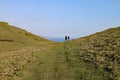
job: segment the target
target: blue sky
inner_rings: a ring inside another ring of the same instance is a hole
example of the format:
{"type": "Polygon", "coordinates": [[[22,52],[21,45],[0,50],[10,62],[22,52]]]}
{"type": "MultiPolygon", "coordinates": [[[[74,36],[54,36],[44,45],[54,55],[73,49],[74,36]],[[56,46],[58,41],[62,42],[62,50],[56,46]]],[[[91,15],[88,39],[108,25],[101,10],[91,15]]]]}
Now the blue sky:
{"type": "Polygon", "coordinates": [[[120,0],[1,0],[0,3],[0,21],[4,21],[7,22],[12,25],[17,26],[21,28],[25,29],[35,34],[42,36],[59,37],[63,37],[66,35],[68,35],[72,37],[73,38],[78,38],[84,36],[89,35],[93,33],[107,29],[111,27],[115,27],[120,26],[120,0]]]}

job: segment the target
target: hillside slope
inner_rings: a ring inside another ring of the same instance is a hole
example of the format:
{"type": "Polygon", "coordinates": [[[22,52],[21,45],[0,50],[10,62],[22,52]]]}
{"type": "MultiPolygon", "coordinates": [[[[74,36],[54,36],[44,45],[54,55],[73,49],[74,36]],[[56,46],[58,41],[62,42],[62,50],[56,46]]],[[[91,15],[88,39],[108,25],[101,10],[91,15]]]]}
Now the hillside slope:
{"type": "Polygon", "coordinates": [[[0,45],[2,45],[2,47],[0,47],[0,51],[6,49],[6,48],[9,49],[7,48],[12,49],[18,47],[28,46],[31,45],[41,43],[47,42],[48,40],[41,37],[39,37],[31,33],[19,28],[12,26],[5,22],[0,22],[0,45]]]}
{"type": "Polygon", "coordinates": [[[22,80],[120,80],[120,40],[119,36],[120,34],[120,27],[116,28],[113,28],[106,30],[102,32],[99,32],[95,34],[75,40],[61,43],[57,43],[57,45],[55,46],[49,51],[40,57],[39,58],[38,63],[35,68],[31,70],[31,73],[32,75],[26,77],[22,80]]]}
{"type": "MultiPolygon", "coordinates": [[[[3,28],[5,32],[4,31],[4,35],[1,35],[1,38],[0,45],[3,44],[4,48],[7,48],[2,50],[7,50],[9,51],[1,51],[0,54],[0,79],[3,80],[120,80],[120,27],[114,28],[109,29],[102,32],[98,32],[98,33],[75,40],[63,42],[55,43],[56,42],[51,42],[42,38],[36,37],[39,39],[35,39],[36,36],[28,35],[30,36],[29,38],[27,33],[27,32],[23,30],[16,32],[17,30],[10,32],[8,32],[14,29],[12,28],[17,29],[14,27],[7,28],[1,27],[1,29],[3,28]],[[22,40],[18,37],[17,36],[19,35],[22,34],[21,36],[22,40]],[[14,31],[17,35],[12,35],[14,31]],[[16,47],[18,49],[12,50],[10,50],[16,47]],[[6,32],[8,36],[4,36],[6,32]],[[21,44],[21,48],[19,48],[20,46],[21,44]],[[11,49],[8,47],[12,47],[11,49]],[[30,44],[27,43],[29,42],[30,44]]],[[[2,23],[3,26],[7,25],[6,27],[9,25],[5,23],[2,23]]],[[[1,34],[3,34],[2,31],[1,34]]],[[[2,45],[1,48],[2,49],[2,45]]]]}
{"type": "Polygon", "coordinates": [[[70,64],[76,66],[75,64],[77,64],[77,67],[74,67],[76,71],[74,71],[78,74],[78,78],[82,80],[120,80],[120,27],[116,27],[118,28],[111,28],[102,32],[99,32],[86,37],[80,38],[79,39],[67,42],[68,52],[69,53],[68,56],[70,57],[68,57],[70,64]],[[82,64],[83,65],[84,68],[81,68],[82,64]]]}
{"type": "MultiPolygon", "coordinates": [[[[25,74],[29,73],[29,69],[28,71],[29,67],[30,69],[34,67],[35,66],[34,64],[38,63],[38,60],[42,55],[43,54],[51,49],[51,48],[54,44],[53,42],[43,38],[37,36],[30,33],[26,31],[13,26],[10,26],[8,23],[4,22],[0,22],[0,80],[22,80],[24,76],[24,74],[25,74]]],[[[26,75],[25,77],[27,77],[26,75]]]]}

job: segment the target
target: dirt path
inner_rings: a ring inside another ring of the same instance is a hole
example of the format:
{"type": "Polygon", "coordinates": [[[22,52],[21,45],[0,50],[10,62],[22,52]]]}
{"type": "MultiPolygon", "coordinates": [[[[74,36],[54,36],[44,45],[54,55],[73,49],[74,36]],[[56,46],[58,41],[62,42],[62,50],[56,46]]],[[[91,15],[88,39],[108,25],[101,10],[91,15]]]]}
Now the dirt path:
{"type": "Polygon", "coordinates": [[[74,77],[72,69],[69,67],[68,63],[66,57],[67,59],[66,54],[66,50],[65,43],[61,43],[56,45],[55,45],[51,50],[47,52],[40,56],[40,58],[38,62],[37,62],[35,67],[31,70],[32,74],[33,75],[26,77],[28,78],[22,79],[25,80],[73,80],[73,75],[74,77]]]}

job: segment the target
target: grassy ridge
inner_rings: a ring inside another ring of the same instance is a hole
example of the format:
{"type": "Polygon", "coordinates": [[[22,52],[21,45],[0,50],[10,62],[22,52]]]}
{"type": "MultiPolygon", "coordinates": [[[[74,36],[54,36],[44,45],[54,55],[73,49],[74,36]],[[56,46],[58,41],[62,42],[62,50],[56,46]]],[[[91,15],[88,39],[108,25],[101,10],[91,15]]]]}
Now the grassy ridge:
{"type": "Polygon", "coordinates": [[[0,22],[0,46],[1,44],[0,48],[0,80],[120,80],[120,27],[114,28],[109,29],[102,32],[99,32],[95,34],[75,40],[65,42],[61,43],[55,43],[42,38],[34,35],[24,30],[11,26],[4,22],[0,22]]]}
{"type": "Polygon", "coordinates": [[[40,55],[42,55],[45,51],[49,50],[49,49],[54,43],[48,40],[37,36],[22,29],[20,29],[16,27],[12,26],[5,22],[0,22],[0,80],[22,80],[22,77],[23,79],[25,73],[28,72],[25,70],[29,67],[33,67],[35,65],[31,65],[36,62],[37,62],[38,59],[40,55]]]}
{"type": "Polygon", "coordinates": [[[68,53],[68,59],[69,63],[74,70],[75,70],[77,78],[77,80],[119,80],[120,78],[120,27],[116,28],[112,28],[92,35],[75,40],[67,42],[68,53]]]}
{"type": "Polygon", "coordinates": [[[1,46],[0,47],[0,51],[6,51],[6,49],[11,50],[12,49],[16,49],[21,47],[33,45],[46,42],[50,42],[48,40],[37,36],[31,33],[19,28],[12,26],[5,22],[0,22],[0,45],[3,45],[1,46]]]}

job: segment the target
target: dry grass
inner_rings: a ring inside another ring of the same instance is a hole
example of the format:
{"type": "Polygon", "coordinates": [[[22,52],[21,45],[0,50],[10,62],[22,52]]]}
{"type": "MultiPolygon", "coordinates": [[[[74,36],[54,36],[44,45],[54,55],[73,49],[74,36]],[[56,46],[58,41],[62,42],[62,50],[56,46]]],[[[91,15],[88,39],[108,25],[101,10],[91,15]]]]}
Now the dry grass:
{"type": "Polygon", "coordinates": [[[27,68],[29,66],[33,67],[35,65],[31,65],[33,64],[38,61],[37,60],[38,58],[40,58],[38,57],[47,51],[53,44],[45,44],[47,45],[43,45],[35,46],[25,47],[21,49],[11,51],[1,52],[0,55],[0,80],[22,80],[24,72],[24,68],[27,68]]]}

